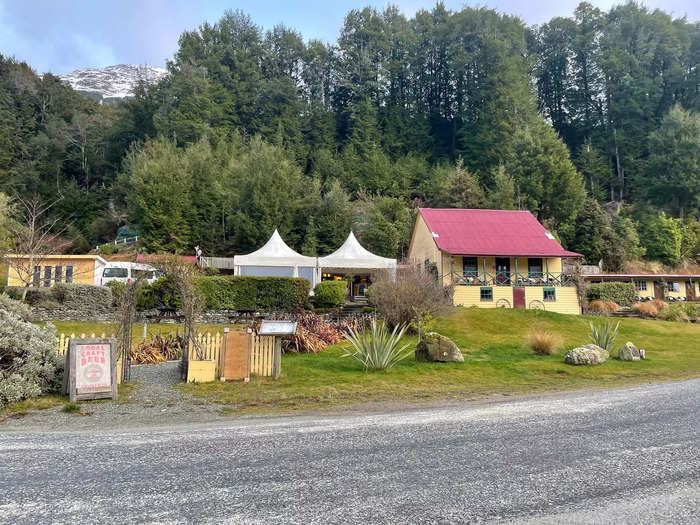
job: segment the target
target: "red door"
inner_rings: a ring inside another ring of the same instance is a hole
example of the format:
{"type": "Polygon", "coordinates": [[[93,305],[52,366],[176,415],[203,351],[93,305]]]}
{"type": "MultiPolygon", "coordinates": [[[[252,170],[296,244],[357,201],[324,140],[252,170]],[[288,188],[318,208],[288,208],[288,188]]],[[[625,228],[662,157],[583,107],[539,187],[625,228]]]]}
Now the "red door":
{"type": "Polygon", "coordinates": [[[513,287],[513,303],[515,308],[525,308],[525,289],[520,287],[513,287]]]}

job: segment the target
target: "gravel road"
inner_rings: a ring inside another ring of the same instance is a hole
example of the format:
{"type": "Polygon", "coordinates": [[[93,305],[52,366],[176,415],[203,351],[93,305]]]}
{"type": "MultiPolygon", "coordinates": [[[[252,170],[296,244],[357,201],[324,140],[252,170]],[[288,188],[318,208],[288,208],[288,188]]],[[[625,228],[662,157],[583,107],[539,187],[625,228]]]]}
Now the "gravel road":
{"type": "Polygon", "coordinates": [[[507,401],[366,415],[314,416],[246,419],[202,425],[61,432],[6,430],[0,433],[0,521],[9,523],[140,522],[177,523],[445,523],[486,522],[539,523],[699,523],[700,511],[700,380],[618,389],[557,394],[507,401]]]}

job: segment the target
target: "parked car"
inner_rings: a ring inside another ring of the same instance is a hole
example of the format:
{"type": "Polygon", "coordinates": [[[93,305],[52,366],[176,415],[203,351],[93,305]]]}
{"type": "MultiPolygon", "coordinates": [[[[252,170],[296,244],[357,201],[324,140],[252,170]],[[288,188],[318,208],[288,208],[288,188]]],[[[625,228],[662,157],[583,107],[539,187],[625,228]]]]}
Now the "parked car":
{"type": "Polygon", "coordinates": [[[115,281],[127,283],[142,277],[149,285],[163,275],[161,271],[147,264],[126,262],[111,262],[103,269],[100,281],[100,285],[105,285],[110,282],[115,281]]]}

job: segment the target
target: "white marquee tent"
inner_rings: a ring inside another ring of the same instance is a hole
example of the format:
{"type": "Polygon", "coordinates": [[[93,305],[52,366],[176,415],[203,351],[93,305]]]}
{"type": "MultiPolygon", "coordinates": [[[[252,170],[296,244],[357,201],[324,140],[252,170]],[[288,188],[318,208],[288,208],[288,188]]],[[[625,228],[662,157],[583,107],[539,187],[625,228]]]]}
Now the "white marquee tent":
{"type": "Polygon", "coordinates": [[[343,245],[328,256],[318,258],[318,264],[319,268],[346,269],[384,269],[388,270],[392,278],[394,278],[397,263],[395,259],[378,256],[370,252],[361,245],[351,231],[343,245]]]}
{"type": "Polygon", "coordinates": [[[234,274],[246,276],[277,276],[300,277],[308,279],[311,283],[312,289],[321,279],[316,257],[310,257],[299,254],[287,245],[276,230],[266,244],[256,251],[246,255],[237,255],[233,257],[234,274]]]}

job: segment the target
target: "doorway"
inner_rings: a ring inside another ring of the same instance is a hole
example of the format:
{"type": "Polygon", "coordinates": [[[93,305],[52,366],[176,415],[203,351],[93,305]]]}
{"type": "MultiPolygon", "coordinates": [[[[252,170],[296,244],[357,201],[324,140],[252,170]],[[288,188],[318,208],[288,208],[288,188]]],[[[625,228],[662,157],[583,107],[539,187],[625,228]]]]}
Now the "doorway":
{"type": "Polygon", "coordinates": [[[656,299],[661,299],[661,300],[665,299],[664,285],[662,282],[658,281],[654,281],[654,295],[656,299]]]}
{"type": "Polygon", "coordinates": [[[695,301],[697,300],[695,292],[695,285],[693,281],[686,281],[685,285],[686,291],[686,299],[689,301],[695,301]]]}
{"type": "Polygon", "coordinates": [[[519,287],[513,287],[513,304],[515,308],[525,308],[525,288],[519,287]]]}
{"type": "Polygon", "coordinates": [[[495,258],[496,276],[495,280],[497,285],[510,285],[510,258],[500,258],[495,258]]]}

